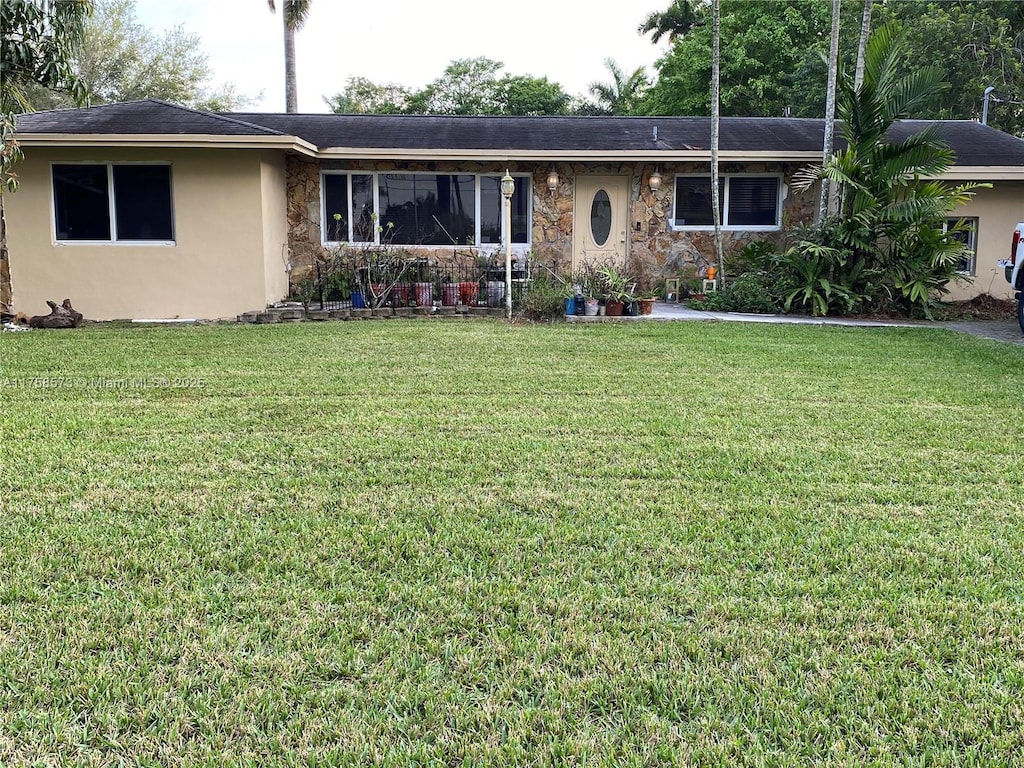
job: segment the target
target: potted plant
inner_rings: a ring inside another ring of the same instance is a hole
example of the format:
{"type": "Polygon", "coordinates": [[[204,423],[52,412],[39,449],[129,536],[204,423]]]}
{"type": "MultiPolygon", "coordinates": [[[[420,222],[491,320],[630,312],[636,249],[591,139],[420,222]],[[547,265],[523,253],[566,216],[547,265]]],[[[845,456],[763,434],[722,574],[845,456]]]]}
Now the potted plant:
{"type": "Polygon", "coordinates": [[[625,305],[627,301],[632,301],[633,297],[629,289],[631,282],[630,278],[620,273],[613,267],[608,264],[598,269],[601,290],[605,299],[606,316],[620,316],[624,314],[625,305]]]}
{"type": "Polygon", "coordinates": [[[652,314],[654,305],[657,298],[657,290],[648,284],[640,289],[638,296],[639,314],[644,315],[648,315],[652,314]]]}
{"type": "Polygon", "coordinates": [[[600,285],[601,281],[597,270],[593,264],[588,263],[580,267],[574,276],[573,281],[577,287],[577,314],[583,314],[587,316],[597,316],[599,307],[600,285]]]}

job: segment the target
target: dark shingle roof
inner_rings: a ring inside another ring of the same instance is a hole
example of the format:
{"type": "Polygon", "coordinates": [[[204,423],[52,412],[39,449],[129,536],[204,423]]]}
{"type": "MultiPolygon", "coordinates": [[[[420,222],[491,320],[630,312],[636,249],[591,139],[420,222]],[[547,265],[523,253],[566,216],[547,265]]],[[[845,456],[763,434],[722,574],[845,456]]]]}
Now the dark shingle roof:
{"type": "MultiPolygon", "coordinates": [[[[710,146],[710,120],[705,117],[531,117],[382,115],[316,115],[232,113],[233,117],[303,138],[321,148],[336,147],[375,149],[535,151],[585,152],[707,150],[710,146]]],[[[821,149],[823,137],[821,120],[786,118],[723,118],[721,125],[720,145],[723,150],[778,151],[813,151],[821,149]]]]}
{"type": "Polygon", "coordinates": [[[142,134],[185,135],[262,136],[281,135],[277,131],[264,126],[249,124],[229,116],[195,110],[152,99],[148,100],[111,104],[87,108],[58,110],[18,115],[16,128],[20,134],[44,133],[67,134],[142,134]]]}
{"type": "Polygon", "coordinates": [[[942,121],[914,120],[905,120],[894,124],[888,133],[889,141],[900,142],[931,125],[938,123],[940,136],[954,149],[957,155],[957,164],[964,166],[1024,166],[1024,141],[1011,135],[973,121],[960,120],[942,121]]]}
{"type": "MultiPolygon", "coordinates": [[[[297,137],[323,150],[330,148],[386,150],[522,152],[602,153],[708,151],[710,146],[710,119],[706,117],[534,117],[212,113],[194,110],[156,100],[146,100],[81,109],[60,110],[20,115],[17,122],[19,134],[194,135],[272,137],[297,137]]],[[[722,119],[720,146],[723,152],[820,152],[823,141],[823,120],[800,118],[731,117],[722,119]]],[[[956,152],[958,166],[995,166],[1024,168],[1024,141],[973,121],[939,121],[941,135],[956,152]]],[[[907,120],[895,124],[890,131],[890,140],[900,141],[936,121],[907,120]]]]}

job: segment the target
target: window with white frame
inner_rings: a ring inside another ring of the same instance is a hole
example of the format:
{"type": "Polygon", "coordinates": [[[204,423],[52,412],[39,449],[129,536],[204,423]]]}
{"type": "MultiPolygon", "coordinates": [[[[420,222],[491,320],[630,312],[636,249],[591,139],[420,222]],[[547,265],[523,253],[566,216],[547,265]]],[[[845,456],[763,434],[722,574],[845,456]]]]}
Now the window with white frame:
{"type": "MultiPolygon", "coordinates": [[[[498,244],[502,242],[503,200],[500,190],[501,174],[374,173],[324,171],[322,176],[323,242],[379,243],[382,238],[396,245],[438,245],[442,246],[498,244]],[[373,225],[376,217],[380,227],[373,225]]],[[[530,241],[530,176],[514,175],[515,190],[511,200],[511,243],[527,245],[530,241]]]]}
{"type": "Polygon", "coordinates": [[[945,220],[944,231],[949,233],[952,238],[964,245],[965,250],[959,261],[957,271],[966,275],[974,275],[976,267],[977,235],[979,219],[975,218],[950,218],[945,220]]]}
{"type": "MultiPolygon", "coordinates": [[[[745,175],[722,175],[719,180],[719,202],[722,226],[735,229],[778,229],[781,221],[782,178],[778,175],[745,175]]],[[[682,175],[675,178],[675,189],[673,223],[676,229],[698,229],[714,226],[710,176],[690,176],[682,175]]]]}
{"type": "Polygon", "coordinates": [[[170,164],[108,164],[54,164],[52,168],[55,232],[56,241],[131,242],[173,242],[174,236],[170,164]]]}

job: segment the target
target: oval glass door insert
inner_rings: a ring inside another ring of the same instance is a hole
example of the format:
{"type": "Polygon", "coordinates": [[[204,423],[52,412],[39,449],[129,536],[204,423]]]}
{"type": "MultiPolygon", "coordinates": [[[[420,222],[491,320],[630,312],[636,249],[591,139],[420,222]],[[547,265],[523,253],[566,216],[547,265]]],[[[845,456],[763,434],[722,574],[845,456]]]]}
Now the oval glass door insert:
{"type": "Polygon", "coordinates": [[[609,237],[612,223],[611,201],[606,191],[602,189],[597,191],[592,202],[591,215],[591,228],[593,241],[598,246],[604,246],[609,237]]]}

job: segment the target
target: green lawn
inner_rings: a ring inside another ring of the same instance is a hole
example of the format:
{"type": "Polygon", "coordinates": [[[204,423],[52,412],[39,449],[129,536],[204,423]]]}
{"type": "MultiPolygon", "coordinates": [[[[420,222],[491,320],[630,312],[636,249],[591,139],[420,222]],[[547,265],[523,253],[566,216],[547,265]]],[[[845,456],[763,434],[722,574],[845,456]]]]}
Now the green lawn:
{"type": "Polygon", "coordinates": [[[396,320],[283,326],[117,327],[2,335],[0,348],[0,765],[437,765],[1024,765],[1024,349],[940,331],[693,323],[578,326],[396,320]]]}

